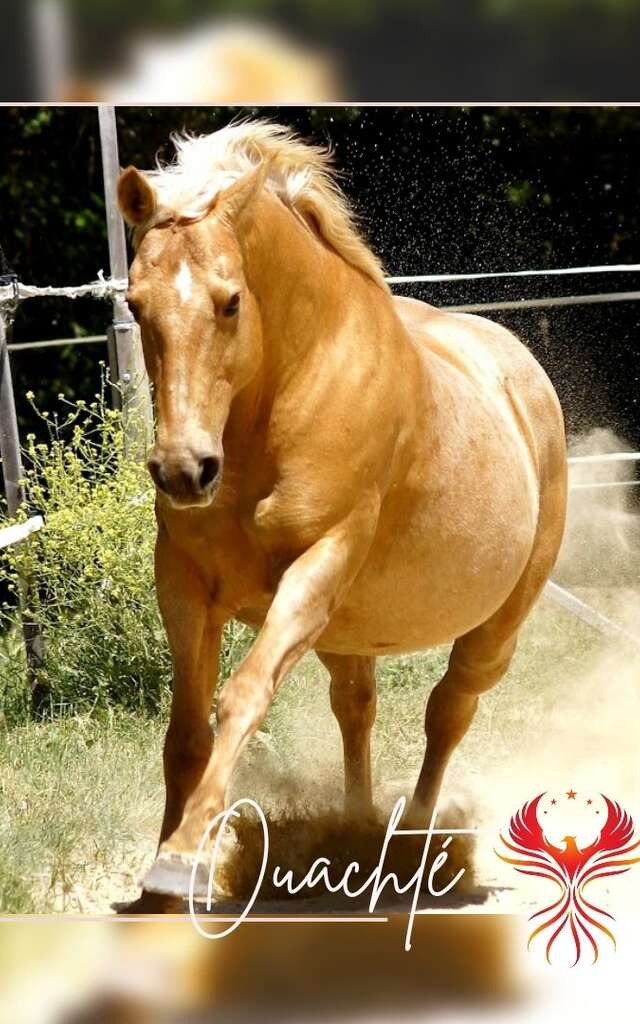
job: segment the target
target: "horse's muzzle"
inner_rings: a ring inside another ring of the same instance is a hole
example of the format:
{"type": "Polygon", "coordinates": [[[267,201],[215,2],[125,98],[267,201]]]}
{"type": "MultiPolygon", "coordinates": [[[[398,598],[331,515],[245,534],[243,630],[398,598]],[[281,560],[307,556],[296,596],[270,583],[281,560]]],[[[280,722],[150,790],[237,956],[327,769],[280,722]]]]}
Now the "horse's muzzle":
{"type": "Polygon", "coordinates": [[[178,507],[204,506],[210,503],[218,487],[222,472],[223,456],[212,451],[198,452],[186,448],[177,453],[164,453],[156,450],[148,460],[148,469],[157,489],[168,497],[172,504],[178,507]]]}

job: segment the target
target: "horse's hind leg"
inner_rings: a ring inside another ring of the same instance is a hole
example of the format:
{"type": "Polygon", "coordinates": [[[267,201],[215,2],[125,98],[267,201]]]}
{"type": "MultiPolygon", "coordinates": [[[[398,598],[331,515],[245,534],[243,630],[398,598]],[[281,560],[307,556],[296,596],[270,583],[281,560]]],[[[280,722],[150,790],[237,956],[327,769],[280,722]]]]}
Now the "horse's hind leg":
{"type": "Polygon", "coordinates": [[[375,657],[328,654],[317,652],[319,657],[331,675],[330,694],[331,706],[340,728],[343,740],[345,784],[345,812],[349,816],[370,812],[372,808],[371,760],[370,755],[370,736],[376,713],[375,657]]]}
{"type": "Polygon", "coordinates": [[[481,694],[494,686],[506,672],[516,648],[518,631],[538,597],[553,567],[561,541],[564,522],[564,484],[559,478],[554,494],[540,510],[538,529],[530,558],[516,586],[504,604],[485,622],[455,641],[445,675],[432,692],[427,703],[425,722],[427,748],[410,811],[411,819],[428,823],[435,807],[445,771],[452,753],[471,725],[481,694]]]}
{"type": "Polygon", "coordinates": [[[502,636],[488,622],[458,639],[454,644],[446,673],[431,693],[427,703],[425,722],[427,748],[411,806],[410,817],[415,822],[428,823],[435,807],[447,765],[453,752],[468,730],[478,707],[479,695],[494,686],[506,672],[516,647],[517,634],[511,631],[502,636]]]}

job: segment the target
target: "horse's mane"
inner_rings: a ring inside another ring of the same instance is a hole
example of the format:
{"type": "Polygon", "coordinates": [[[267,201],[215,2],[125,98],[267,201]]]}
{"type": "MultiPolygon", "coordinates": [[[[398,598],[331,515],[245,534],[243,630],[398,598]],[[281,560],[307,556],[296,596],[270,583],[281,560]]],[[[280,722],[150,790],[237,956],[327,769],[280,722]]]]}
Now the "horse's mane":
{"type": "Polygon", "coordinates": [[[264,187],[270,189],[310,227],[314,225],[321,237],[350,264],[364,272],[384,289],[388,290],[381,265],[359,234],[349,204],[337,184],[330,149],[304,142],[289,128],[263,120],[252,120],[232,124],[209,135],[176,134],[171,137],[176,151],[174,162],[145,173],[156,194],[156,207],[150,219],[136,228],[135,241],[156,224],[171,219],[202,219],[210,209],[218,193],[264,160],[272,161],[264,187]]]}

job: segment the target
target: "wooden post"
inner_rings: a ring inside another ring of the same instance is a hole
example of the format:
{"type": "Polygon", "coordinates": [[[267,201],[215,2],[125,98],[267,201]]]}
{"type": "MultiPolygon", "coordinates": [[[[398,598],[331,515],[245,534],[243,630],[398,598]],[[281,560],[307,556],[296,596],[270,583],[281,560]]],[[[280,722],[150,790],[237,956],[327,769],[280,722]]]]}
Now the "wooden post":
{"type": "MultiPolygon", "coordinates": [[[[11,516],[15,516],[23,504],[25,497],[22,481],[24,477],[18,428],[7,341],[7,331],[8,319],[0,306],[0,452],[8,510],[11,516]]],[[[40,714],[48,698],[48,689],[43,679],[44,659],[44,648],[39,625],[31,619],[27,612],[30,606],[31,585],[25,578],[19,580],[19,593],[22,609],[22,627],[26,651],[28,681],[31,692],[33,711],[40,714]]]]}
{"type": "MultiPolygon", "coordinates": [[[[149,386],[143,359],[139,328],[132,315],[124,295],[116,295],[113,301],[113,321],[108,331],[109,362],[112,379],[116,385],[114,399],[117,406],[122,408],[125,433],[133,449],[143,456],[152,438],[153,430],[153,418],[149,386]]],[[[98,108],[100,131],[111,278],[126,279],[128,275],[128,265],[125,228],[117,203],[116,190],[120,170],[115,110],[113,106],[102,105],[98,108]]]]}

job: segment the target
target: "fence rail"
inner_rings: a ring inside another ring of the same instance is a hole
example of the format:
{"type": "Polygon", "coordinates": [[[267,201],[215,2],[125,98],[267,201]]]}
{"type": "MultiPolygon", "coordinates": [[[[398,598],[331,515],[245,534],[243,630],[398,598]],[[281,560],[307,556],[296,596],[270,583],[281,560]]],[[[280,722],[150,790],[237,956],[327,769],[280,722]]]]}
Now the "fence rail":
{"type": "Polygon", "coordinates": [[[9,352],[18,352],[33,349],[42,349],[77,345],[103,343],[107,343],[107,334],[101,334],[72,338],[41,340],[31,342],[15,343],[10,343],[7,347],[9,352]]]}
{"type": "Polygon", "coordinates": [[[640,264],[606,264],[567,268],[527,269],[515,271],[500,271],[457,273],[453,274],[445,273],[418,275],[396,276],[388,277],[387,282],[391,284],[418,283],[431,283],[516,278],[549,277],[594,274],[640,272],[640,264]]]}
{"type": "Polygon", "coordinates": [[[613,453],[592,454],[573,456],[568,459],[569,464],[582,464],[632,461],[636,462],[640,461],[640,452],[617,452],[613,453]]]}
{"type": "Polygon", "coordinates": [[[22,523],[13,525],[0,529],[0,549],[6,548],[22,541],[36,532],[40,531],[44,525],[44,519],[40,516],[35,516],[22,523]]]}
{"type": "Polygon", "coordinates": [[[555,307],[567,307],[581,305],[596,305],[640,300],[640,291],[621,292],[590,294],[575,296],[560,296],[553,298],[545,298],[501,301],[482,303],[470,303],[454,305],[445,305],[438,307],[453,312],[478,313],[508,311],[521,311],[529,309],[545,309],[555,307]]]}

